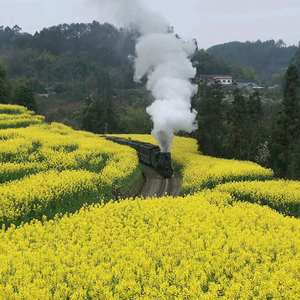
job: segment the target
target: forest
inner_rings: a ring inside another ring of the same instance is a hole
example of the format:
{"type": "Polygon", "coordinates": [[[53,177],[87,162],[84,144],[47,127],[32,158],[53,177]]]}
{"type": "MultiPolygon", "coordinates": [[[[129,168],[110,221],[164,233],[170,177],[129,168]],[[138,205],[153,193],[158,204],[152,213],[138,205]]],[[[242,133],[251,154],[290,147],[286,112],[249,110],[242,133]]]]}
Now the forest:
{"type": "Polygon", "coordinates": [[[246,42],[231,42],[219,45],[216,45],[207,49],[208,52],[219,57],[225,58],[233,62],[237,62],[249,67],[252,67],[261,80],[267,84],[271,85],[276,83],[280,83],[284,72],[297,51],[297,46],[293,45],[287,46],[281,38],[276,43],[275,40],[268,40],[263,42],[260,40],[253,42],[248,41],[246,42]]]}
{"type": "MultiPolygon", "coordinates": [[[[154,99],[146,89],[146,77],[139,83],[133,82],[135,46],[140,33],[131,28],[118,28],[111,24],[93,21],[92,23],[62,24],[43,29],[33,35],[23,32],[20,26],[16,25],[12,28],[0,26],[0,103],[10,103],[21,104],[45,116],[48,122],[62,122],[76,129],[81,129],[96,133],[151,133],[152,122],[145,109],[154,99]]],[[[192,107],[198,111],[198,129],[190,135],[197,139],[200,151],[205,155],[254,161],[264,166],[273,168],[278,176],[296,179],[300,179],[300,143],[299,139],[300,129],[299,89],[300,46],[286,46],[282,40],[281,41],[232,42],[214,46],[206,50],[198,48],[190,59],[197,72],[196,78],[202,75],[224,74],[232,76],[235,82],[254,82],[264,87],[262,90],[236,89],[228,94],[218,82],[208,86],[196,80],[199,92],[192,98],[192,107]],[[271,85],[276,85],[276,89],[268,89],[271,85]]],[[[188,135],[181,131],[180,135],[188,135]]],[[[170,33],[174,33],[170,27],[170,33]]]]}

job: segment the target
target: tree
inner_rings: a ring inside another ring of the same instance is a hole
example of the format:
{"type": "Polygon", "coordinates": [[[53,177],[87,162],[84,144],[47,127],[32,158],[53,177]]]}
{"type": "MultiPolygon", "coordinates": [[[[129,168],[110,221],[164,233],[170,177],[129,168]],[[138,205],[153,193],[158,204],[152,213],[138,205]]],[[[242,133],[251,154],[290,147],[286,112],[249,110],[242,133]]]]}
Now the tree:
{"type": "Polygon", "coordinates": [[[212,53],[211,53],[202,49],[195,52],[191,59],[193,64],[197,70],[197,75],[204,75],[229,74],[235,78],[235,80],[239,80],[253,82],[259,82],[253,68],[243,66],[239,63],[234,63],[223,57],[218,57],[212,53]]]}
{"type": "Polygon", "coordinates": [[[286,43],[281,39],[280,39],[275,43],[275,47],[280,48],[286,47],[286,43]]]}
{"type": "Polygon", "coordinates": [[[93,95],[86,99],[85,105],[82,110],[82,117],[81,126],[83,130],[89,131],[94,133],[98,133],[105,134],[104,129],[102,117],[101,102],[93,95]]]}
{"type": "Polygon", "coordinates": [[[198,148],[202,153],[206,155],[217,156],[221,156],[222,145],[223,121],[223,108],[222,99],[224,95],[221,89],[221,84],[217,82],[210,86],[202,84],[199,85],[198,92],[192,100],[193,109],[194,108],[198,111],[197,120],[198,124],[198,128],[195,134],[198,144],[198,148]]]}
{"type": "Polygon", "coordinates": [[[6,65],[2,62],[0,60],[0,103],[9,103],[9,87],[7,75],[7,70],[6,65]]]}
{"type": "Polygon", "coordinates": [[[12,28],[12,32],[13,31],[15,35],[19,35],[21,30],[23,29],[17,25],[16,25],[12,28]]]}
{"type": "Polygon", "coordinates": [[[91,132],[104,134],[108,133],[112,133],[117,131],[117,127],[116,114],[113,105],[114,93],[111,87],[110,79],[106,71],[101,71],[98,76],[97,81],[97,93],[93,95],[86,100],[85,106],[82,113],[82,125],[83,129],[91,132]]]}
{"type": "Polygon", "coordinates": [[[247,138],[248,134],[247,121],[247,107],[246,100],[240,89],[236,88],[234,92],[234,98],[231,109],[230,109],[228,118],[229,124],[228,129],[228,136],[227,149],[226,153],[230,155],[230,158],[243,159],[248,159],[248,143],[247,138]]]}
{"type": "Polygon", "coordinates": [[[299,76],[300,76],[300,41],[296,52],[292,60],[292,63],[296,66],[299,76]]]}
{"type": "Polygon", "coordinates": [[[146,134],[150,134],[153,127],[153,122],[152,122],[150,117],[147,113],[145,108],[141,107],[136,108],[129,106],[125,107],[124,107],[123,113],[120,117],[120,124],[123,132],[126,133],[146,134]]]}
{"type": "Polygon", "coordinates": [[[21,105],[27,107],[28,109],[36,112],[37,110],[37,105],[34,96],[34,92],[32,88],[26,85],[21,85],[15,89],[15,104],[21,105]]]}
{"type": "Polygon", "coordinates": [[[300,136],[296,142],[295,140],[295,147],[293,152],[291,155],[291,161],[289,167],[291,171],[291,178],[296,180],[300,180],[300,136]]]}
{"type": "Polygon", "coordinates": [[[101,71],[98,77],[98,99],[100,100],[102,111],[102,118],[104,129],[104,133],[113,133],[117,128],[116,116],[115,111],[113,106],[114,92],[112,88],[109,76],[107,72],[103,71],[101,71]]]}
{"type": "Polygon", "coordinates": [[[262,141],[262,128],[261,124],[262,112],[262,104],[259,92],[255,90],[249,97],[247,104],[247,127],[248,135],[247,133],[248,139],[248,150],[247,159],[253,161],[257,153],[258,146],[259,146],[262,141]]]}
{"type": "Polygon", "coordinates": [[[290,65],[285,75],[284,96],[282,103],[284,108],[280,111],[275,124],[274,123],[270,144],[270,149],[271,155],[270,160],[270,164],[278,176],[295,179],[298,175],[294,159],[297,159],[296,152],[299,146],[300,124],[300,112],[299,101],[300,101],[298,92],[300,85],[300,81],[296,66],[294,65],[290,65]]]}
{"type": "Polygon", "coordinates": [[[263,82],[270,81],[274,73],[278,73],[283,68],[289,65],[297,49],[296,45],[289,46],[285,46],[285,43],[280,39],[276,42],[272,40],[262,42],[259,40],[255,42],[231,42],[213,46],[206,50],[209,52],[219,57],[225,58],[229,60],[233,63],[240,63],[244,66],[247,66],[253,68],[263,82]]]}

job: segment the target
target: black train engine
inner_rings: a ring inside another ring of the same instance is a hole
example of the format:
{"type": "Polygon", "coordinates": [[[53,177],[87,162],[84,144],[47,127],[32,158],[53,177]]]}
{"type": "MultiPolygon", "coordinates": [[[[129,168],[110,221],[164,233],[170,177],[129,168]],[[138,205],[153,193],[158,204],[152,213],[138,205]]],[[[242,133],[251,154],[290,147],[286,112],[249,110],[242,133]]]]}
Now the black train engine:
{"type": "Polygon", "coordinates": [[[160,152],[160,155],[157,160],[157,168],[162,176],[165,178],[170,178],[173,176],[174,172],[174,171],[171,160],[171,156],[170,152],[160,152]]]}
{"type": "Polygon", "coordinates": [[[158,170],[162,177],[169,178],[173,177],[174,171],[172,164],[171,158],[171,154],[168,152],[161,152],[159,147],[153,144],[145,143],[135,140],[127,139],[116,137],[104,137],[108,140],[110,140],[120,144],[130,146],[136,150],[139,158],[139,160],[152,166],[158,170]]]}

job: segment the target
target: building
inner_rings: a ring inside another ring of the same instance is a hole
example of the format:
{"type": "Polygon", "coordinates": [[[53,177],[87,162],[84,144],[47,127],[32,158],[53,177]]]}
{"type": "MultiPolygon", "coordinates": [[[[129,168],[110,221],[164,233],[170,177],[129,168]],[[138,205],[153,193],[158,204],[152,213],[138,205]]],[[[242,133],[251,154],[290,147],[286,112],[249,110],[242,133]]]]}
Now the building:
{"type": "Polygon", "coordinates": [[[216,75],[205,75],[199,74],[201,75],[197,75],[197,78],[204,80],[210,80],[216,75]]]}
{"type": "Polygon", "coordinates": [[[259,86],[255,83],[251,82],[236,82],[238,83],[234,83],[236,84],[238,88],[243,88],[256,89],[260,89],[264,88],[259,86]]]}
{"type": "Polygon", "coordinates": [[[222,85],[232,85],[233,83],[233,81],[232,76],[228,75],[197,75],[195,79],[194,80],[195,83],[201,82],[202,83],[206,83],[209,85],[213,84],[215,81],[219,81],[222,85]]]}
{"type": "Polygon", "coordinates": [[[219,82],[223,85],[232,85],[232,76],[226,75],[216,75],[211,79],[214,81],[221,81],[219,82]]]}

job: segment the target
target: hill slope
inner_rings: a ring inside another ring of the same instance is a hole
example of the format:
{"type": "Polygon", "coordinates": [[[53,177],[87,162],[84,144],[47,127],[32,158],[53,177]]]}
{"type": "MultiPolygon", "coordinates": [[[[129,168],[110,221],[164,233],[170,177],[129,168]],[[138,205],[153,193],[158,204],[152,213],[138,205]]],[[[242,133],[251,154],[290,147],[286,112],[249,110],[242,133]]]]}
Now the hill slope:
{"type": "Polygon", "coordinates": [[[281,69],[286,67],[289,65],[297,50],[296,46],[286,46],[281,39],[277,43],[273,40],[262,42],[258,40],[255,42],[231,42],[210,47],[207,51],[217,56],[226,58],[234,62],[238,62],[250,67],[254,68],[264,81],[270,81],[273,74],[278,73],[281,69]]]}

